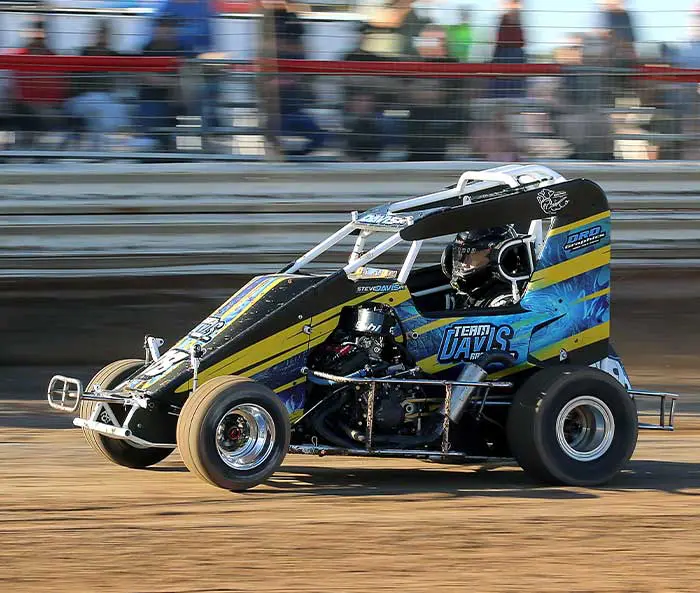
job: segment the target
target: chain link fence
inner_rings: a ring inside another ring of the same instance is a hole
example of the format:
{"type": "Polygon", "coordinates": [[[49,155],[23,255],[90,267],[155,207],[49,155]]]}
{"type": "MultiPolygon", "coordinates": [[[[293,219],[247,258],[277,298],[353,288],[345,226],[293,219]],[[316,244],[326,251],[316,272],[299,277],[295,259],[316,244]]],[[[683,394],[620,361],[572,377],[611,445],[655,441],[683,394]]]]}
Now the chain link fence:
{"type": "Polygon", "coordinates": [[[262,5],[241,3],[214,8],[202,0],[164,0],[163,6],[95,10],[6,4],[1,16],[4,49],[0,57],[2,108],[0,115],[0,155],[8,159],[68,158],[374,161],[482,159],[492,161],[548,159],[621,160],[697,159],[700,155],[700,53],[694,37],[696,12],[686,11],[689,38],[675,44],[640,41],[631,13],[616,1],[596,16],[601,26],[550,40],[536,10],[529,13],[517,2],[505,2],[494,14],[488,40],[473,23],[474,12],[443,3],[450,16],[447,23],[407,0],[393,0],[378,7],[370,4],[334,5],[333,11],[266,0],[262,5]]]}

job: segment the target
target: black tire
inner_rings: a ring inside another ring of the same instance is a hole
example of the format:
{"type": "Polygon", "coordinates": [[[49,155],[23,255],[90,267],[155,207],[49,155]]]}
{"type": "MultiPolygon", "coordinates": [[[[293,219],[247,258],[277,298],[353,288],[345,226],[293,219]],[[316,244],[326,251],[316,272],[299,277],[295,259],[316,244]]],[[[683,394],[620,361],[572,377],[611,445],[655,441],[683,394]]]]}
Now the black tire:
{"type": "Polygon", "coordinates": [[[262,483],[278,469],[288,451],[291,431],[287,409],[278,396],[264,385],[243,377],[221,376],[206,382],[190,396],[181,410],[177,427],[177,443],[182,459],[189,470],[214,486],[233,491],[243,491],[262,483]],[[260,443],[262,450],[257,456],[251,454],[249,464],[244,460],[236,461],[236,455],[252,442],[260,443]],[[224,437],[222,433],[231,430],[239,437],[224,437]],[[259,425],[250,421],[255,418],[264,423],[264,429],[259,429],[259,425]],[[261,436],[256,440],[257,429],[261,436]]]}
{"type": "Polygon", "coordinates": [[[509,412],[507,434],[511,452],[523,469],[537,479],[548,483],[575,486],[592,486],[606,483],[616,475],[632,456],[637,442],[638,426],[636,406],[624,387],[608,374],[595,368],[576,366],[561,366],[541,370],[531,377],[518,391],[509,412]],[[593,430],[586,431],[579,426],[604,427],[594,437],[593,430]],[[575,406],[569,415],[565,412],[567,407],[575,406]],[[560,429],[556,426],[561,413],[560,429]]]}
{"type": "MultiPolygon", "coordinates": [[[[165,459],[175,449],[155,447],[143,448],[135,447],[122,440],[109,437],[88,429],[83,428],[83,432],[88,443],[108,460],[118,465],[134,469],[142,469],[153,465],[165,459]]],[[[96,384],[105,389],[113,388],[133,374],[144,365],[143,360],[133,359],[126,359],[113,362],[101,369],[92,379],[85,390],[89,391],[96,384]]],[[[80,405],[79,413],[81,418],[90,419],[98,402],[84,401],[80,405]]],[[[120,416],[125,410],[112,410],[118,418],[122,420],[120,416]]]]}

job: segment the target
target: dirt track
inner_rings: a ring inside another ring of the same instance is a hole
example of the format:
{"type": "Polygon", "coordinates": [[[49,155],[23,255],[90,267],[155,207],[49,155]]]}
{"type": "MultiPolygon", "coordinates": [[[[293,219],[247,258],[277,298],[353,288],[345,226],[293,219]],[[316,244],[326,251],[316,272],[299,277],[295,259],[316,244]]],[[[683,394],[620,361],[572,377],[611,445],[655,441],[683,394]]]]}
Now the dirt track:
{"type": "Polygon", "coordinates": [[[0,429],[0,567],[0,591],[214,592],[219,591],[430,591],[505,591],[640,592],[697,591],[700,578],[700,455],[700,422],[686,419],[676,434],[644,433],[629,469],[605,489],[544,488],[533,485],[520,470],[506,466],[485,471],[413,461],[339,459],[291,456],[270,483],[244,494],[231,494],[205,485],[187,473],[176,454],[151,471],[125,470],[101,461],[87,446],[78,430],[43,430],[0,429]]]}

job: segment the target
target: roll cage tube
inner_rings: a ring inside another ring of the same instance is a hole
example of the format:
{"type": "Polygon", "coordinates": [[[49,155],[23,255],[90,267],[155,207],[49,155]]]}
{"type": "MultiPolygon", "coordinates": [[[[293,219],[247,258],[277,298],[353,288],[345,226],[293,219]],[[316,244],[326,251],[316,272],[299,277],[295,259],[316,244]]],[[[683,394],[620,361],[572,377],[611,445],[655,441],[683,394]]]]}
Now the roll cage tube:
{"type": "MultiPolygon", "coordinates": [[[[398,244],[404,242],[395,228],[367,228],[372,226],[357,221],[357,213],[354,212],[352,221],[328,237],[296,260],[284,272],[291,274],[295,273],[344,239],[358,229],[360,232],[348,260],[348,264],[342,268],[348,276],[398,244]],[[362,253],[367,238],[376,232],[393,232],[389,237],[365,253],[362,253]]],[[[413,241],[400,271],[399,281],[404,282],[408,276],[419,252],[422,241],[413,241]]]]}
{"type": "MultiPolygon", "coordinates": [[[[374,231],[361,230],[357,240],[348,259],[348,264],[343,267],[345,274],[349,276],[381,255],[404,241],[401,237],[399,232],[396,232],[367,252],[362,255],[362,250],[366,240],[374,231]]],[[[349,223],[295,261],[285,272],[291,274],[296,272],[356,230],[354,223],[349,223]]],[[[421,239],[412,242],[407,254],[403,262],[397,277],[398,282],[405,284],[412,270],[423,243],[421,239]]],[[[537,244],[537,237],[529,236],[513,240],[513,243],[532,243],[537,244]]],[[[531,253],[528,248],[528,255],[530,259],[530,268],[535,268],[531,253]]],[[[512,280],[523,280],[524,278],[508,278],[512,280]]]]}
{"type": "MultiPolygon", "coordinates": [[[[366,240],[374,231],[361,229],[348,260],[348,264],[342,268],[347,277],[403,241],[399,232],[396,232],[367,252],[362,253],[366,240]]],[[[285,272],[291,274],[295,273],[346,237],[358,228],[355,223],[351,222],[307,252],[295,261],[285,272]]],[[[421,239],[412,242],[407,254],[403,262],[397,277],[398,282],[405,284],[412,270],[423,243],[421,239]]],[[[531,227],[531,233],[524,238],[518,238],[512,243],[533,243],[536,247],[543,239],[537,236],[536,230],[531,227]]],[[[530,268],[534,268],[531,251],[528,249],[530,268]]],[[[521,280],[526,278],[510,278],[510,280],[521,280]]]]}
{"type": "MultiPolygon", "coordinates": [[[[454,187],[371,209],[361,214],[355,211],[350,222],[297,259],[282,271],[293,274],[354,232],[359,232],[347,264],[343,269],[347,275],[352,273],[404,240],[411,241],[411,246],[398,275],[398,280],[405,283],[411,271],[421,247],[423,236],[411,237],[409,230],[417,222],[436,214],[445,215],[444,201],[449,198],[461,198],[462,208],[472,203],[470,194],[494,186],[504,186],[514,194],[568,181],[564,177],[548,168],[537,165],[507,165],[483,171],[467,171],[463,173],[454,187]],[[393,233],[390,237],[367,252],[363,253],[366,240],[373,232],[393,233]],[[410,235],[402,240],[402,235],[410,235]]],[[[532,220],[529,234],[532,238],[536,256],[544,243],[541,221],[532,220]]]]}

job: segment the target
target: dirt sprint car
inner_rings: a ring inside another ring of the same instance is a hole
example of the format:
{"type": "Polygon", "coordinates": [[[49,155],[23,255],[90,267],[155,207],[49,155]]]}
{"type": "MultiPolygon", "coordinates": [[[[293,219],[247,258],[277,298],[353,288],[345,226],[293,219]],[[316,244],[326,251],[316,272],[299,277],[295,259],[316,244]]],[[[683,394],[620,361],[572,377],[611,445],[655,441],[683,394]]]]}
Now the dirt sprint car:
{"type": "Polygon", "coordinates": [[[287,453],[419,458],[437,461],[473,463],[512,457],[539,481],[570,485],[598,485],[610,480],[633,455],[639,428],[672,430],[676,395],[632,390],[623,366],[610,344],[610,212],[607,197],[597,184],[585,179],[569,179],[538,165],[511,165],[462,174],[456,186],[352,215],[347,224],[276,274],[257,276],[161,356],[162,339],[146,336],[146,358],[115,361],[98,372],[85,388],[79,379],[55,375],[47,388],[50,406],[74,414],[89,443],[110,461],[130,468],[144,468],[165,459],[177,446],[188,469],[215,486],[236,491],[257,486],[277,470],[287,453]],[[520,230],[494,250],[494,269],[512,288],[512,303],[505,307],[455,308],[454,291],[438,260],[419,265],[420,250],[442,239],[444,246],[456,233],[500,225],[520,230]],[[351,253],[346,265],[329,274],[318,273],[313,260],[345,240],[351,253]],[[658,400],[659,423],[639,423],[636,402],[644,396],[658,400]],[[403,249],[399,266],[368,267],[387,252],[403,249]]]}

